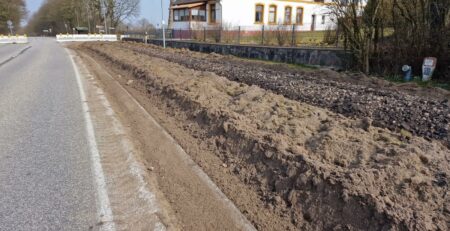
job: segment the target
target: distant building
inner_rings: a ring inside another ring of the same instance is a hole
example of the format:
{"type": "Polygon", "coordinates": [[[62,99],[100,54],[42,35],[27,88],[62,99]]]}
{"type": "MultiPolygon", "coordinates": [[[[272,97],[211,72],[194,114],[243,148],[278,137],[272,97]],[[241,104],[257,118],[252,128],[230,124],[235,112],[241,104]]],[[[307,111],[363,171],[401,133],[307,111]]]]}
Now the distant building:
{"type": "Polygon", "coordinates": [[[252,27],[264,25],[296,25],[297,29],[306,31],[315,30],[325,30],[335,25],[330,18],[328,6],[331,0],[175,0],[170,9],[171,17],[171,29],[197,29],[205,27],[221,26],[226,27],[238,26],[247,27],[252,27]]]}

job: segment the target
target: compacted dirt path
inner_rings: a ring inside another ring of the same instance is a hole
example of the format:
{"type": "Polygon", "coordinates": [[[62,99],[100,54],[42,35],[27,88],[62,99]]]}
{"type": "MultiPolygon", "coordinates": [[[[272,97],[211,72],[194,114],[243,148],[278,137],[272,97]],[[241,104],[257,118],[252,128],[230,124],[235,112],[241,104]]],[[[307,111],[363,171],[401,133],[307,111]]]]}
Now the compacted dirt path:
{"type": "MultiPolygon", "coordinates": [[[[82,44],[76,48],[92,66],[96,62],[108,71],[108,75],[123,86],[170,134],[258,230],[448,230],[450,207],[448,188],[450,169],[450,156],[448,148],[442,144],[443,137],[427,140],[409,133],[407,128],[398,131],[372,126],[372,119],[352,119],[331,111],[293,100],[256,86],[247,85],[245,81],[234,81],[225,73],[221,76],[196,67],[168,60],[169,55],[189,59],[191,52],[166,51],[155,47],[145,47],[137,44],[103,43],[82,44]]],[[[136,120],[130,125],[135,134],[134,138],[142,152],[144,158],[184,229],[188,230],[221,229],[217,219],[227,220],[220,212],[210,212],[217,208],[213,205],[207,205],[208,198],[193,204],[179,204],[180,199],[185,200],[180,188],[197,188],[196,183],[190,180],[171,185],[174,176],[169,173],[178,165],[169,161],[160,161],[162,156],[154,155],[155,151],[165,151],[157,146],[146,146],[152,137],[143,121],[136,120]],[[206,213],[197,213],[202,208],[208,208],[206,213]],[[216,225],[205,225],[207,220],[216,225]]],[[[276,67],[262,64],[261,79],[268,73],[280,79],[280,86],[284,83],[281,74],[292,73],[297,80],[304,81],[303,77],[296,77],[294,71],[284,66],[276,67]]],[[[440,106],[437,118],[449,118],[441,115],[448,106],[444,100],[433,103],[440,106]]],[[[213,69],[220,61],[232,58],[219,57],[210,62],[204,61],[213,69]]],[[[391,92],[387,87],[382,95],[407,95],[406,91],[391,92]]],[[[201,191],[192,190],[190,195],[195,198],[202,197],[201,191]]],[[[246,65],[234,61],[234,67],[243,69],[246,65]]],[[[134,118],[125,109],[120,116],[134,118]]],[[[192,54],[194,60],[203,54],[192,54]]],[[[292,88],[301,87],[294,81],[292,88]]],[[[323,93],[332,91],[324,86],[323,93]]],[[[310,84],[311,90],[320,85],[310,84]]],[[[342,86],[339,81],[334,81],[336,86],[342,86]]],[[[241,72],[237,77],[249,75],[241,72]]],[[[98,71],[99,76],[107,75],[98,71]]],[[[440,119],[435,124],[444,123],[440,119]]]]}

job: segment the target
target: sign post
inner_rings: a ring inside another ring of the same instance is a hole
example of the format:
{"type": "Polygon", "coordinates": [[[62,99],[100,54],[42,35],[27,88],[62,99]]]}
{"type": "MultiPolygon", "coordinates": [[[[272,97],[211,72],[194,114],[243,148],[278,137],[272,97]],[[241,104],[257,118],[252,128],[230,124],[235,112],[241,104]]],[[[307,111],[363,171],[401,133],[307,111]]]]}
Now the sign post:
{"type": "Polygon", "coordinates": [[[10,35],[13,35],[13,31],[12,31],[14,27],[13,24],[14,23],[10,20],[8,20],[7,23],[7,25],[10,31],[10,35]]]}

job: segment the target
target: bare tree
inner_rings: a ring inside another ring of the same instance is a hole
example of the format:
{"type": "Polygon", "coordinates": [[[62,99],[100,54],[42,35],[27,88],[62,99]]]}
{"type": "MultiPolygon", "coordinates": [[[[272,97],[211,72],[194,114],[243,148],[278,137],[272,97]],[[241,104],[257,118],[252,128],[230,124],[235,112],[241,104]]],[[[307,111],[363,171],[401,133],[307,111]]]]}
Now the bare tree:
{"type": "Polygon", "coordinates": [[[133,27],[134,31],[137,32],[143,33],[148,32],[155,29],[154,25],[150,23],[147,19],[143,18],[141,18],[141,19],[137,21],[133,27]]]}
{"type": "MultiPolygon", "coordinates": [[[[91,32],[95,31],[95,26],[99,25],[117,27],[127,19],[135,17],[139,15],[140,0],[46,0],[42,6],[30,20],[27,28],[30,33],[39,33],[44,29],[52,28],[55,33],[67,33],[70,28],[79,26],[88,28],[90,33],[91,32]]],[[[1,1],[12,1],[10,0],[0,0],[1,1]]]]}
{"type": "Polygon", "coordinates": [[[350,49],[355,55],[360,68],[365,73],[370,73],[370,59],[373,52],[375,31],[377,30],[377,21],[380,17],[380,12],[382,4],[384,0],[332,0],[333,3],[329,6],[331,14],[338,23],[339,27],[340,27],[350,49]]]}
{"type": "Polygon", "coordinates": [[[106,18],[110,19],[110,22],[111,26],[115,27],[121,22],[129,18],[136,17],[139,15],[140,5],[140,0],[104,0],[103,3],[106,10],[106,18]]]}
{"type": "Polygon", "coordinates": [[[21,20],[25,17],[26,13],[25,6],[25,1],[23,0],[0,0],[0,34],[5,33],[9,33],[9,29],[7,27],[7,20],[11,20],[16,28],[20,27],[21,20]]]}

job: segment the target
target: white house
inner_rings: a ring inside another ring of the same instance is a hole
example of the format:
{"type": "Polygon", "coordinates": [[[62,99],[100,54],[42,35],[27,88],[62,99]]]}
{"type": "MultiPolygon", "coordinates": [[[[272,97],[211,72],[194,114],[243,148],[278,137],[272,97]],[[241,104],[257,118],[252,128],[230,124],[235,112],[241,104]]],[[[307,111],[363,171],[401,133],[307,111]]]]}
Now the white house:
{"type": "Polygon", "coordinates": [[[196,29],[215,26],[230,27],[240,26],[245,29],[253,27],[261,27],[261,25],[295,25],[297,30],[302,30],[306,31],[313,30],[325,30],[334,26],[329,14],[328,6],[332,0],[176,0],[170,9],[172,14],[171,29],[196,29]]]}

